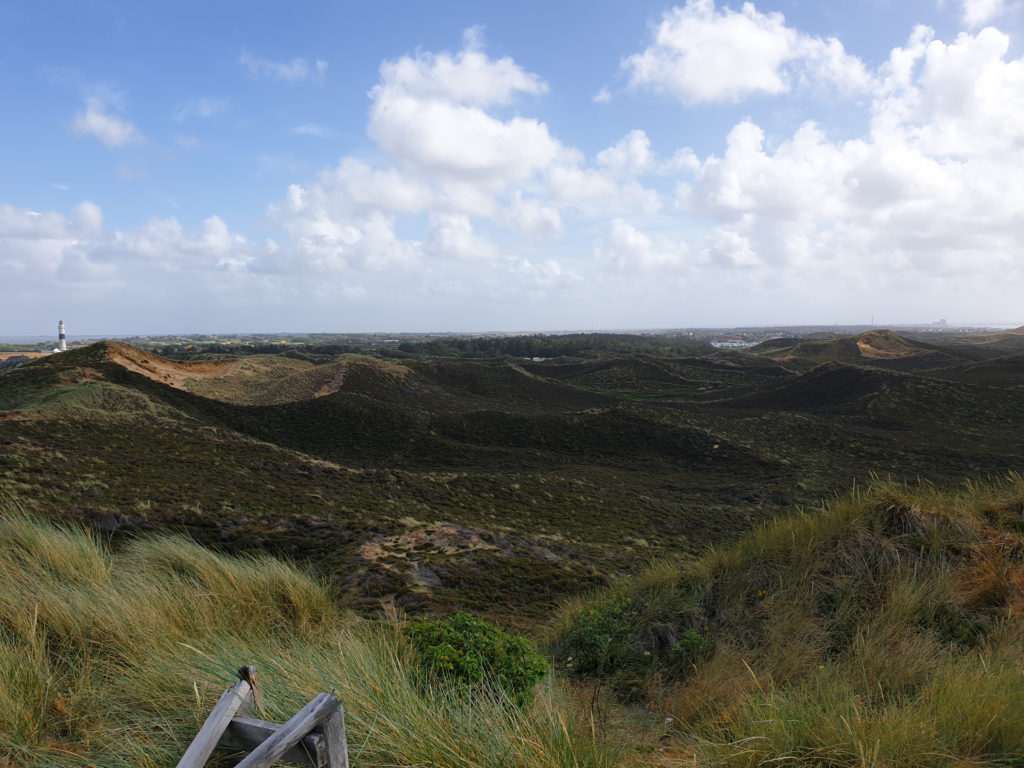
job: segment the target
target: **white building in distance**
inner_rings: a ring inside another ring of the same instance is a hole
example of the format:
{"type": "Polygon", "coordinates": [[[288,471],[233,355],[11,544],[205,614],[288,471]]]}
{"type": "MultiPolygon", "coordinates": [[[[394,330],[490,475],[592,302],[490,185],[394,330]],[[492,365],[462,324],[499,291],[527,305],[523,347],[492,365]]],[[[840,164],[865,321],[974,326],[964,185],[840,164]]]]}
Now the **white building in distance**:
{"type": "Polygon", "coordinates": [[[67,347],[65,325],[61,319],[58,324],[58,330],[59,342],[57,347],[53,349],[53,353],[58,353],[67,351],[67,347]]]}

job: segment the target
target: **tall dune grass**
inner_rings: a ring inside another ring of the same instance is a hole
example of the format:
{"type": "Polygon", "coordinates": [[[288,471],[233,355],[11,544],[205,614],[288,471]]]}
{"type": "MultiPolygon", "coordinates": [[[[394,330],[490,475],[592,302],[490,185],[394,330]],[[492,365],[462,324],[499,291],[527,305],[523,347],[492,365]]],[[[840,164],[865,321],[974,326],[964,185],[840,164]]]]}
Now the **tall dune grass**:
{"type": "Polygon", "coordinates": [[[619,667],[607,671],[614,684],[650,703],[646,706],[673,720],[677,740],[690,748],[696,764],[750,768],[775,765],[934,767],[1024,764],[1024,478],[1013,474],[1004,481],[954,492],[883,482],[812,512],[781,519],[687,564],[659,564],[637,578],[568,606],[552,633],[552,645],[563,659],[577,653],[595,616],[604,609],[619,625],[606,653],[619,667]],[[689,631],[703,654],[684,656],[674,644],[689,631]]]}
{"type": "MultiPolygon", "coordinates": [[[[180,538],[164,537],[134,541],[115,553],[83,531],[56,527],[7,508],[0,523],[0,764],[26,768],[49,766],[174,766],[239,665],[257,665],[270,719],[284,721],[318,692],[335,690],[346,708],[350,750],[354,766],[392,766],[601,768],[623,764],[622,753],[584,727],[558,684],[548,680],[525,710],[451,690],[422,690],[409,673],[415,659],[397,626],[363,623],[336,610],[323,586],[284,563],[270,558],[228,559],[180,538]]],[[[230,764],[223,754],[210,765],[230,764]]]]}

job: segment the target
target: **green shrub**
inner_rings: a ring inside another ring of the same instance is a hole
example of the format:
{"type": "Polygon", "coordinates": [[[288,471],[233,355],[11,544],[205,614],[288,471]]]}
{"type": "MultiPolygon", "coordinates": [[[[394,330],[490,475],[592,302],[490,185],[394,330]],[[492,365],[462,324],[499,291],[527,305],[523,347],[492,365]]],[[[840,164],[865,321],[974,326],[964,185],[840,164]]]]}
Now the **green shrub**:
{"type": "Polygon", "coordinates": [[[626,657],[632,655],[629,646],[633,622],[630,615],[631,601],[624,597],[613,597],[591,609],[580,613],[569,626],[558,649],[559,654],[569,670],[578,676],[607,674],[619,668],[626,657]]]}
{"type": "Polygon", "coordinates": [[[689,668],[699,661],[709,657],[714,649],[713,640],[705,633],[699,632],[695,629],[690,629],[681,635],[679,639],[672,647],[670,651],[671,662],[680,667],[689,668]]]}
{"type": "Polygon", "coordinates": [[[471,690],[486,689],[503,693],[516,703],[523,704],[531,699],[533,686],[547,673],[548,666],[542,657],[534,652],[529,642],[523,637],[510,635],[480,617],[461,612],[442,620],[419,619],[409,624],[404,631],[419,656],[423,677],[464,685],[471,690]]]}

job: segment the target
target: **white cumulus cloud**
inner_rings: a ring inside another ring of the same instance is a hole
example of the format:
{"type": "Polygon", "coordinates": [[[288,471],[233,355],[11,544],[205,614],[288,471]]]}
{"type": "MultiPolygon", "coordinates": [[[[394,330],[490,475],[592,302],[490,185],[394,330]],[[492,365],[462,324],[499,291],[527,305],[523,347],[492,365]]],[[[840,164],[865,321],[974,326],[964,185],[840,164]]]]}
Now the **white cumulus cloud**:
{"type": "Polygon", "coordinates": [[[1009,37],[990,26],[973,35],[961,34],[949,45],[918,33],[905,48],[897,49],[891,58],[890,70],[903,72],[902,78],[891,76],[886,96],[876,101],[874,112],[874,133],[876,137],[911,142],[930,155],[960,156],[1017,151],[1024,140],[1024,59],[1006,60],[1010,44],[1009,37]]]}
{"type": "Polygon", "coordinates": [[[615,145],[599,152],[596,159],[598,163],[614,175],[621,176],[634,176],[651,169],[654,164],[654,156],[651,150],[651,143],[644,130],[633,130],[615,145]]]}
{"type": "Polygon", "coordinates": [[[741,122],[730,132],[723,155],[704,158],[692,181],[680,183],[676,201],[687,211],[716,223],[704,244],[711,261],[724,266],[771,265],[781,270],[826,270],[837,279],[859,280],[863,274],[976,275],[1019,275],[1024,228],[1018,213],[1024,202],[1024,180],[1018,170],[1024,163],[1024,60],[1007,60],[1007,38],[989,27],[975,35],[962,34],[951,44],[938,41],[926,30],[916,30],[905,48],[893,50],[872,108],[871,134],[861,139],[833,141],[820,126],[808,121],[789,138],[768,144],[763,130],[751,120],[741,122]]]}
{"type": "Polygon", "coordinates": [[[245,267],[251,260],[251,247],[242,236],[231,233],[226,223],[219,216],[211,216],[204,221],[198,233],[188,234],[176,218],[153,218],[144,225],[134,230],[117,231],[108,239],[95,243],[93,249],[97,257],[109,261],[129,263],[143,262],[160,272],[170,273],[214,270],[245,267]]]}
{"type": "Polygon", "coordinates": [[[427,246],[432,253],[440,257],[452,257],[458,259],[472,261],[493,261],[501,257],[500,249],[492,242],[487,239],[475,234],[471,220],[463,214],[435,213],[430,218],[427,246]]]}
{"type": "Polygon", "coordinates": [[[683,241],[674,242],[664,237],[654,238],[620,218],[615,218],[610,223],[606,237],[595,247],[595,256],[611,266],[616,271],[627,273],[656,270],[675,270],[685,265],[689,254],[689,246],[683,241]]]}
{"type": "Polygon", "coordinates": [[[588,168],[579,163],[562,163],[554,166],[547,172],[548,192],[553,202],[559,206],[585,216],[599,216],[624,212],[638,213],[648,216],[656,214],[661,208],[660,196],[656,190],[645,187],[635,180],[631,179],[620,181],[605,169],[588,168]]]}
{"type": "Polygon", "coordinates": [[[103,231],[103,216],[102,209],[97,205],[89,201],[84,201],[72,208],[72,216],[76,230],[84,237],[99,237],[103,231]]]}
{"type": "MultiPolygon", "coordinates": [[[[420,267],[422,247],[419,242],[401,240],[394,232],[394,216],[373,207],[360,207],[352,200],[344,186],[334,187],[329,177],[324,177],[328,184],[314,184],[307,188],[297,184],[290,185],[285,201],[268,207],[268,218],[289,233],[292,247],[290,251],[273,249],[257,266],[265,271],[331,273],[355,269],[380,270],[390,267],[416,270],[420,267]]],[[[370,170],[364,167],[359,172],[370,170]]]]}
{"type": "Polygon", "coordinates": [[[548,86],[539,76],[524,70],[510,58],[492,59],[482,50],[480,38],[471,30],[467,30],[464,49],[453,55],[448,52],[435,53],[421,52],[414,57],[404,56],[396,60],[384,62],[380,69],[382,90],[395,89],[422,99],[436,99],[485,108],[491,106],[508,104],[520,93],[539,95],[547,92],[548,86]]]}
{"type": "Polygon", "coordinates": [[[476,183],[488,183],[499,189],[549,166],[562,149],[545,124],[531,118],[515,117],[505,120],[488,113],[486,108],[509,103],[517,94],[542,94],[548,89],[544,81],[507,58],[493,60],[477,47],[479,42],[470,35],[469,46],[453,56],[448,53],[421,53],[414,57],[405,56],[381,65],[381,82],[371,91],[372,103],[368,131],[379,147],[397,162],[423,172],[476,183]]]}
{"type": "Polygon", "coordinates": [[[118,147],[133,143],[140,143],[145,139],[140,131],[130,122],[109,113],[107,104],[100,97],[88,97],[84,108],[76,113],[70,124],[70,129],[75,133],[93,136],[109,147],[118,147]]]}
{"type": "Polygon", "coordinates": [[[862,90],[868,87],[871,78],[860,60],[846,52],[841,42],[834,38],[824,39],[807,35],[787,25],[781,12],[762,13],[749,1],[738,12],[729,8],[717,9],[714,0],[688,0],[685,6],[667,10],[654,31],[654,40],[645,50],[624,59],[621,66],[629,72],[631,85],[666,93],[685,103],[736,101],[755,93],[780,94],[790,91],[794,84],[826,84],[844,90],[862,90]]]}
{"type": "Polygon", "coordinates": [[[961,0],[962,12],[962,21],[966,27],[975,28],[990,22],[1007,13],[1012,9],[1019,8],[1019,3],[1015,3],[1008,0],[961,0]]]}
{"type": "Polygon", "coordinates": [[[557,208],[538,199],[532,198],[525,198],[520,190],[516,190],[513,194],[508,206],[497,215],[498,222],[529,238],[554,237],[562,234],[563,224],[561,216],[557,208]]]}
{"type": "Polygon", "coordinates": [[[90,249],[103,235],[103,218],[101,209],[92,202],[85,201],[73,207],[70,219],[57,211],[40,212],[8,205],[0,205],[0,280],[16,280],[20,290],[29,291],[50,285],[57,281],[81,284],[93,284],[110,280],[113,271],[90,260],[90,249]]]}

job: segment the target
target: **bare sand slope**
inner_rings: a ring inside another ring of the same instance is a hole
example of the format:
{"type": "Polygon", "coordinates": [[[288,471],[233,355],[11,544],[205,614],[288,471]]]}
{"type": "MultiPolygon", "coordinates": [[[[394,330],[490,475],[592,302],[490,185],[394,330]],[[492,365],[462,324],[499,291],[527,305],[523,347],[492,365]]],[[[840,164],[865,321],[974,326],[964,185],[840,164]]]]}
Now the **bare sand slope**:
{"type": "Polygon", "coordinates": [[[874,331],[862,334],[856,338],[857,347],[863,357],[873,359],[900,359],[934,354],[935,350],[922,347],[894,333],[879,331],[874,331]]]}
{"type": "Polygon", "coordinates": [[[259,355],[232,360],[209,362],[183,362],[173,361],[126,344],[112,342],[107,344],[107,355],[111,361],[129,370],[164,384],[205,397],[241,405],[272,405],[324,397],[343,390],[366,393],[394,386],[412,385],[416,375],[406,366],[357,355],[345,356],[324,365],[273,355],[259,355]]]}
{"type": "Polygon", "coordinates": [[[191,380],[222,377],[234,372],[239,368],[241,360],[211,362],[191,363],[172,361],[129,345],[115,342],[106,343],[108,359],[131,371],[179,389],[188,390],[187,382],[191,380]]]}

